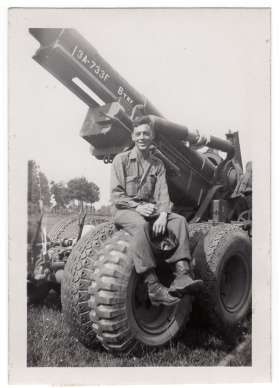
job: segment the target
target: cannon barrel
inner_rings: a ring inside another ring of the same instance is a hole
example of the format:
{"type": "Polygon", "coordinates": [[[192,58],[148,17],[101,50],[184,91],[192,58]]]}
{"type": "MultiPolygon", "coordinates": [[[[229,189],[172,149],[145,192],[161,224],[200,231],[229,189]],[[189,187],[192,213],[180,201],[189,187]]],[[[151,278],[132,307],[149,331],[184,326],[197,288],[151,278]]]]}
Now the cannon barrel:
{"type": "MultiPolygon", "coordinates": [[[[231,142],[227,140],[223,140],[213,136],[201,136],[198,132],[190,132],[187,127],[167,121],[161,113],[141,94],[136,90],[107,62],[101,57],[96,49],[79,33],[74,29],[42,28],[30,28],[28,32],[40,43],[40,47],[32,58],[51,73],[90,107],[86,123],[92,122],[92,116],[96,115],[94,108],[98,108],[102,105],[116,103],[120,100],[126,114],[122,114],[123,120],[127,117],[125,125],[135,109],[140,106],[144,107],[142,114],[149,115],[153,126],[156,133],[166,137],[188,142],[193,147],[200,148],[207,146],[227,153],[233,151],[233,146],[231,142]]],[[[94,146],[87,135],[89,129],[84,125],[80,134],[94,146]]],[[[125,147],[132,143],[125,140],[125,147]]]]}
{"type": "Polygon", "coordinates": [[[173,138],[177,140],[184,141],[189,141],[190,145],[198,149],[205,146],[219,150],[228,153],[234,153],[234,147],[232,143],[228,140],[224,140],[211,135],[210,136],[200,135],[198,131],[192,132],[185,126],[174,123],[162,118],[150,115],[148,116],[150,122],[155,134],[159,134],[168,138],[173,138]]]}
{"type": "Polygon", "coordinates": [[[29,32],[41,45],[32,59],[36,61],[52,74],[91,108],[117,101],[121,97],[126,103],[126,110],[129,115],[135,106],[142,105],[145,107],[145,114],[152,114],[160,117],[164,117],[145,97],[136,90],[107,62],[101,57],[96,49],[80,34],[74,29],[33,28],[29,28],[29,32]]]}

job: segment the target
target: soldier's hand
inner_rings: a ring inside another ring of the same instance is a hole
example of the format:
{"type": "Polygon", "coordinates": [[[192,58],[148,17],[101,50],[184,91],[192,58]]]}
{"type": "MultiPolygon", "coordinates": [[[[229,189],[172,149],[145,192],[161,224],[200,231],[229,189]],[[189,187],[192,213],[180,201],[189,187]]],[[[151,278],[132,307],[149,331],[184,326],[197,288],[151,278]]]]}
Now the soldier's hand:
{"type": "Polygon", "coordinates": [[[165,233],[167,222],[167,213],[163,212],[161,212],[159,216],[155,222],[154,221],[153,227],[153,231],[156,236],[160,235],[165,233]]]}
{"type": "Polygon", "coordinates": [[[148,203],[149,204],[138,205],[136,209],[137,212],[144,217],[148,217],[152,215],[156,212],[156,206],[148,203]]]}

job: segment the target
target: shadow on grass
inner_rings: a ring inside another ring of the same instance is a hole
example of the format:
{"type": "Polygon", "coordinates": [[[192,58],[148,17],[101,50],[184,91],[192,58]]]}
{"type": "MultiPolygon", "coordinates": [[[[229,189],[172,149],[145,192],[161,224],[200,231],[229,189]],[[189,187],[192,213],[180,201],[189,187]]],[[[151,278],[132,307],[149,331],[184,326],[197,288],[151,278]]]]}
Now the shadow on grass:
{"type": "Polygon", "coordinates": [[[237,345],[251,335],[251,318],[249,315],[245,320],[236,327],[225,330],[222,332],[218,331],[213,328],[210,328],[202,324],[192,321],[189,322],[181,337],[181,341],[185,344],[186,347],[193,348],[201,347],[207,350],[212,348],[219,349],[224,351],[229,352],[233,351],[237,345]]]}
{"type": "Polygon", "coordinates": [[[50,309],[54,311],[62,311],[61,296],[61,288],[60,284],[54,284],[50,290],[46,298],[37,303],[33,303],[29,305],[32,307],[36,307],[35,306],[39,308],[45,306],[49,309],[50,309]]]}

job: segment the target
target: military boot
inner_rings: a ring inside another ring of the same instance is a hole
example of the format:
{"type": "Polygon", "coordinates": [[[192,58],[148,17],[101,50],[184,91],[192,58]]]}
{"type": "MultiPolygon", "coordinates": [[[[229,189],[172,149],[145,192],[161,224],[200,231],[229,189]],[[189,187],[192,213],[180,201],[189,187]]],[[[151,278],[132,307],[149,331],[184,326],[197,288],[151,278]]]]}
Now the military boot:
{"type": "Polygon", "coordinates": [[[177,297],[170,296],[169,289],[163,286],[159,281],[156,275],[154,270],[152,270],[148,272],[143,274],[145,279],[144,281],[148,286],[148,294],[151,302],[153,306],[158,306],[161,304],[168,306],[174,305],[180,301],[181,300],[177,297]]]}
{"type": "Polygon", "coordinates": [[[191,295],[195,295],[199,293],[203,290],[204,286],[204,282],[200,279],[196,280],[193,280],[190,275],[189,264],[189,260],[188,259],[184,260],[181,260],[175,263],[176,272],[175,273],[175,279],[170,287],[169,292],[172,296],[176,296],[181,297],[185,294],[191,295]]]}

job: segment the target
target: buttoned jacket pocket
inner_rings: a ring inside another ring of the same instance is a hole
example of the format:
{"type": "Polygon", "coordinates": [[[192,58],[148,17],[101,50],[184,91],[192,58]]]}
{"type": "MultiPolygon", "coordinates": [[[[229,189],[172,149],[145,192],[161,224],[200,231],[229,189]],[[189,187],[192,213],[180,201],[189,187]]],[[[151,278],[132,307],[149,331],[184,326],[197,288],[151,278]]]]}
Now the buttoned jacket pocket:
{"type": "Polygon", "coordinates": [[[147,201],[151,201],[154,199],[154,195],[155,187],[157,179],[155,175],[153,174],[149,174],[146,178],[145,182],[141,188],[141,196],[147,201]]]}
{"type": "Polygon", "coordinates": [[[127,176],[126,179],[126,194],[129,196],[136,196],[137,194],[137,185],[136,176],[127,176]]]}

